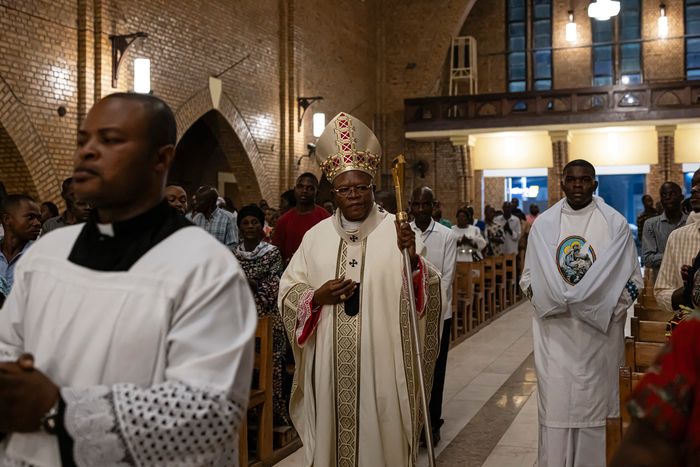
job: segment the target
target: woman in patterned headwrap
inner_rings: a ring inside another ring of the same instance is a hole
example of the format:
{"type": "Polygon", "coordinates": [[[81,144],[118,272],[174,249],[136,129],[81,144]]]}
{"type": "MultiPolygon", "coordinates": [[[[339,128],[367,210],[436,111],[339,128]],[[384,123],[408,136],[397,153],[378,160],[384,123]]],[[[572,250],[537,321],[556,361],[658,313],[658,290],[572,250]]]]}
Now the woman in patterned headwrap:
{"type": "Polygon", "coordinates": [[[278,248],[262,240],[264,236],[263,231],[265,216],[263,212],[258,206],[252,204],[242,208],[238,214],[237,222],[241,241],[233,252],[240,263],[245,273],[254,296],[257,310],[259,317],[269,316],[272,324],[273,332],[273,401],[275,420],[275,425],[291,425],[288,412],[289,401],[283,390],[283,373],[287,340],[281,316],[278,311],[277,301],[279,286],[279,281],[283,271],[282,259],[278,248]]]}

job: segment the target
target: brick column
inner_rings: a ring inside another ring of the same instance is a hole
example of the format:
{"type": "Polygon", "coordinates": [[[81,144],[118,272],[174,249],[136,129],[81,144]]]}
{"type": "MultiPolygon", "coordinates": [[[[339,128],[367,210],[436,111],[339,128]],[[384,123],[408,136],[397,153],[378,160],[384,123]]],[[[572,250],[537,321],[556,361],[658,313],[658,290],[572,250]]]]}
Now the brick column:
{"type": "Polygon", "coordinates": [[[569,159],[569,145],[571,138],[569,131],[550,131],[549,133],[552,143],[552,167],[548,168],[548,180],[547,184],[548,190],[548,207],[553,205],[564,197],[563,191],[561,189],[561,177],[563,170],[569,159]]]}
{"type": "Polygon", "coordinates": [[[473,153],[475,140],[473,136],[457,137],[450,138],[451,143],[455,146],[459,160],[457,166],[458,190],[458,201],[460,206],[468,204],[473,205],[476,198],[476,192],[480,187],[480,183],[477,185],[473,168],[473,153]]]}
{"type": "Polygon", "coordinates": [[[656,126],[658,154],[657,164],[650,165],[650,171],[646,178],[646,188],[645,193],[651,195],[657,202],[659,197],[659,191],[662,184],[667,181],[671,181],[677,183],[683,188],[683,181],[682,164],[675,163],[675,125],[656,126]]]}

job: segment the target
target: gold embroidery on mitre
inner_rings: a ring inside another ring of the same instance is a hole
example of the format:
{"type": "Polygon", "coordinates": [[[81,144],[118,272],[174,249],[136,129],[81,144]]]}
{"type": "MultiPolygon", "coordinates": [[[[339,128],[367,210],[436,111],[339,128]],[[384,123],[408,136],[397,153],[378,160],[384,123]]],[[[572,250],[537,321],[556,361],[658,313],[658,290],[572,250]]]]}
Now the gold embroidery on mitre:
{"type": "Polygon", "coordinates": [[[373,179],[375,175],[381,160],[381,147],[378,140],[371,130],[362,122],[348,114],[341,112],[328,124],[318,141],[316,150],[317,160],[327,178],[331,181],[341,173],[352,170],[359,170],[369,174],[373,179]]]}

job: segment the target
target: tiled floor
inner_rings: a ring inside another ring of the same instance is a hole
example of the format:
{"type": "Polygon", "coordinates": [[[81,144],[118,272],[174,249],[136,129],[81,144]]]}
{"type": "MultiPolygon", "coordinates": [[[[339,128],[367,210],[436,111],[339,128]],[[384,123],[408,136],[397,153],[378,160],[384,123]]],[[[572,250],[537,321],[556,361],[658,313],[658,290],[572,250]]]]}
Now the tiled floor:
{"type": "MultiPolygon", "coordinates": [[[[440,458],[441,454],[510,377],[522,365],[532,352],[531,309],[527,302],[511,310],[479,332],[451,350],[449,354],[444,396],[443,415],[445,422],[441,432],[441,441],[435,449],[440,463],[446,465],[465,465],[451,463],[449,458],[440,458]]],[[[536,402],[534,406],[534,418],[529,418],[533,399],[529,391],[526,395],[508,393],[509,398],[520,399],[518,405],[525,403],[510,427],[504,426],[504,434],[500,441],[491,440],[495,448],[484,465],[504,467],[511,465],[533,465],[518,463],[534,457],[537,441],[536,402]],[[529,429],[525,428],[528,421],[532,422],[529,429]],[[534,441],[525,437],[534,435],[534,441]]],[[[278,464],[283,467],[302,466],[302,452],[298,451],[278,464]]],[[[419,466],[428,465],[425,452],[419,457],[419,466]]]]}

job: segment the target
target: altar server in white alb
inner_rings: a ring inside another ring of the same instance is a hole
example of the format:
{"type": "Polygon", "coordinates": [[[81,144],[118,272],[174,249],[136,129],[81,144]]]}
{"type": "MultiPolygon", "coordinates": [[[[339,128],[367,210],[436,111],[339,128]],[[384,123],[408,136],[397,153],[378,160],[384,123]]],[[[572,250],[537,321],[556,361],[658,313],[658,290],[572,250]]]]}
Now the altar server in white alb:
{"type": "Polygon", "coordinates": [[[419,255],[423,247],[407,222],[398,229],[394,217],[374,202],[373,179],[380,162],[381,148],[377,139],[368,127],[352,116],[341,112],[330,122],[317,142],[316,153],[323,171],[333,186],[334,203],[338,208],[334,216],[322,221],[307,232],[284,273],[280,283],[279,305],[294,353],[296,368],[290,406],[292,420],[303,442],[304,466],[413,466],[419,450],[418,441],[422,423],[417,372],[413,365],[407,280],[413,280],[419,316],[419,330],[423,343],[423,364],[429,398],[434,364],[438,354],[441,307],[439,273],[419,255]],[[404,247],[409,250],[413,269],[412,277],[404,277],[401,251],[404,247]]]}
{"type": "Polygon", "coordinates": [[[246,411],[251,379],[256,310],[245,276],[231,252],[202,229],[193,225],[163,199],[165,184],[174,153],[176,134],[174,115],[165,103],[154,96],[122,93],[108,96],[95,104],[79,128],[74,163],[75,196],[95,208],[86,224],[62,228],[42,237],[16,266],[15,284],[0,314],[0,431],[6,436],[0,447],[0,465],[28,467],[79,466],[237,466],[237,430],[246,411]]]}
{"type": "Polygon", "coordinates": [[[626,312],[638,295],[642,282],[635,245],[625,218],[593,193],[597,187],[594,167],[585,160],[575,160],[567,163],[562,176],[562,188],[566,197],[536,218],[530,233],[524,270],[520,285],[534,306],[533,330],[534,352],[538,384],[539,434],[539,467],[605,467],[605,425],[607,417],[617,417],[619,413],[618,369],[624,362],[624,328],[626,312]]]}

